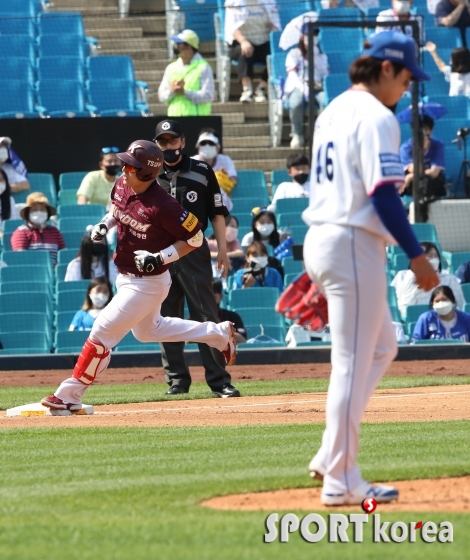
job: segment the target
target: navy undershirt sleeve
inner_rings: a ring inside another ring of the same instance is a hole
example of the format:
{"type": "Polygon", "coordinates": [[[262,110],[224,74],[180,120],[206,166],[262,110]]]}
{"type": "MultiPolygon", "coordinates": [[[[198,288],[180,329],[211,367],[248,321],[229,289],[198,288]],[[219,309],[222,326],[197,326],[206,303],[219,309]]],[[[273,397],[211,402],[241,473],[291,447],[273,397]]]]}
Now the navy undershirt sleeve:
{"type": "Polygon", "coordinates": [[[375,209],[384,225],[402,248],[410,259],[418,256],[422,254],[423,250],[416,237],[409,223],[401,200],[397,193],[394,184],[385,184],[378,187],[370,198],[375,209]]]}

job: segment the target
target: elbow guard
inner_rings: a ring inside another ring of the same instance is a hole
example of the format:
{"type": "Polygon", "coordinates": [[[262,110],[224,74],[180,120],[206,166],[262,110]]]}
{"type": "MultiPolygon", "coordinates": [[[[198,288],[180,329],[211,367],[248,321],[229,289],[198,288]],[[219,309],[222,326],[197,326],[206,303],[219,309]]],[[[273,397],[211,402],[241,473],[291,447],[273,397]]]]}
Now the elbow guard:
{"type": "Polygon", "coordinates": [[[187,240],[186,241],[189,246],[196,248],[201,247],[204,239],[204,236],[202,232],[202,230],[199,230],[193,237],[187,240]]]}

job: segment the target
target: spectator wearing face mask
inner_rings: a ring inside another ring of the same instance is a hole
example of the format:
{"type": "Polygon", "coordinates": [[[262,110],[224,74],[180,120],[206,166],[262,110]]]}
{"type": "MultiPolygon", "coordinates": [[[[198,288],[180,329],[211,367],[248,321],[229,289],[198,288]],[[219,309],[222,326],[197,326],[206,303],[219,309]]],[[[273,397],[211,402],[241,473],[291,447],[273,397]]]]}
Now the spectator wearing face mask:
{"type": "Polygon", "coordinates": [[[87,230],[82,239],[79,251],[76,257],[68,265],[65,277],[65,281],[75,281],[100,277],[105,277],[113,285],[115,282],[118,272],[113,260],[109,260],[109,250],[106,238],[99,242],[91,242],[91,232],[92,226],[88,226],[87,230]]]}
{"type": "Polygon", "coordinates": [[[3,221],[10,219],[19,219],[20,216],[14,200],[11,195],[11,191],[10,187],[6,173],[0,169],[0,237],[3,230],[3,221]]]}
{"type": "Polygon", "coordinates": [[[423,314],[419,317],[414,329],[412,337],[412,341],[421,340],[445,339],[460,340],[466,342],[470,342],[470,315],[464,312],[455,309],[456,299],[451,288],[447,286],[440,286],[435,288],[431,295],[430,304],[431,310],[423,314]]]}
{"type": "MultiPolygon", "coordinates": [[[[230,157],[224,154],[220,153],[221,149],[220,140],[215,130],[211,128],[206,128],[201,130],[196,145],[198,152],[193,158],[205,162],[211,166],[217,178],[220,187],[222,191],[229,195],[238,182],[238,178],[234,162],[230,157]]],[[[232,209],[227,207],[229,211],[232,209]]]]}
{"type": "Polygon", "coordinates": [[[118,147],[104,147],[101,151],[99,161],[99,170],[90,172],[84,177],[80,186],[77,192],[77,204],[100,204],[106,207],[110,206],[110,194],[117,176],[121,169],[122,164],[116,154],[120,151],[118,147]]]}
{"type": "MultiPolygon", "coordinates": [[[[410,305],[421,305],[429,303],[432,291],[425,292],[416,285],[416,277],[410,269],[405,271],[401,271],[396,275],[391,284],[395,288],[400,312],[404,316],[406,312],[406,307],[410,305]]],[[[437,248],[432,242],[421,242],[424,253],[430,263],[439,276],[440,286],[449,286],[454,294],[458,308],[462,309],[465,304],[465,299],[459,282],[456,276],[442,269],[441,259],[437,248]]]]}
{"type": "Polygon", "coordinates": [[[243,238],[241,242],[242,247],[247,247],[254,241],[260,241],[275,248],[288,236],[278,233],[276,218],[273,212],[269,211],[265,208],[261,209],[257,208],[253,210],[252,231],[246,234],[243,238]]]}
{"type": "MultiPolygon", "coordinates": [[[[377,22],[391,22],[390,26],[377,26],[375,30],[378,33],[386,31],[402,31],[407,35],[411,37],[413,36],[412,26],[406,26],[403,28],[400,26],[393,25],[392,22],[404,22],[416,20],[416,15],[411,14],[412,0],[392,0],[391,2],[392,8],[379,12],[376,19],[377,22]]],[[[420,18],[417,23],[421,23],[420,18]]]]}
{"type": "Polygon", "coordinates": [[[111,285],[107,279],[103,277],[99,277],[92,279],[88,286],[84,304],[81,309],[75,315],[69,328],[70,331],[80,330],[84,330],[88,331],[92,329],[94,322],[100,313],[112,299],[113,295],[111,285]]]}
{"type": "MultiPolygon", "coordinates": [[[[297,47],[290,50],[287,55],[285,64],[287,77],[284,87],[284,99],[287,103],[289,108],[289,116],[291,124],[291,139],[290,148],[297,149],[304,146],[305,141],[304,134],[304,113],[308,106],[309,93],[308,76],[308,24],[304,24],[301,29],[301,35],[297,47]]],[[[329,73],[328,58],[326,54],[322,53],[319,44],[319,30],[316,28],[314,38],[314,90],[318,93],[317,100],[322,106],[320,93],[323,89],[323,80],[329,73]]]]}
{"type": "Polygon", "coordinates": [[[274,287],[278,288],[281,294],[283,290],[283,282],[282,277],[277,270],[268,266],[268,256],[266,248],[263,243],[255,241],[247,247],[246,256],[246,268],[238,270],[234,277],[232,289],[242,289],[249,288],[254,286],[259,287],[274,287]]]}
{"type": "Polygon", "coordinates": [[[453,50],[451,54],[451,61],[450,65],[446,64],[439,56],[436,45],[428,40],[425,46],[426,50],[430,53],[437,67],[444,75],[445,80],[450,83],[449,96],[463,96],[470,97],[470,51],[465,47],[460,47],[453,50]]]}
{"type": "MultiPolygon", "coordinates": [[[[244,252],[238,239],[239,225],[237,218],[231,215],[229,215],[224,218],[225,222],[226,243],[227,251],[227,255],[229,259],[232,270],[237,270],[244,264],[245,256],[244,252]]],[[[211,256],[213,267],[213,272],[216,271],[218,248],[217,241],[213,235],[207,240],[211,256]]]]}
{"type": "Polygon", "coordinates": [[[24,191],[30,190],[30,184],[27,178],[27,170],[20,158],[16,154],[11,147],[12,140],[8,137],[0,137],[0,168],[7,175],[11,193],[18,193],[24,191]]]}
{"type": "Polygon", "coordinates": [[[299,153],[290,155],[287,159],[286,164],[289,176],[293,179],[289,182],[287,181],[279,184],[273,196],[272,202],[268,207],[268,211],[275,212],[276,206],[276,202],[281,199],[290,198],[308,198],[310,195],[310,183],[308,179],[310,171],[310,165],[307,156],[299,153]]]}
{"type": "Polygon", "coordinates": [[[29,194],[26,200],[26,205],[20,212],[21,218],[25,220],[25,224],[17,228],[13,233],[11,239],[11,246],[14,251],[29,250],[48,250],[50,254],[53,266],[55,266],[57,261],[57,251],[66,247],[61,232],[55,227],[47,224],[50,217],[56,214],[56,209],[50,205],[46,196],[40,192],[34,192],[29,194]]]}

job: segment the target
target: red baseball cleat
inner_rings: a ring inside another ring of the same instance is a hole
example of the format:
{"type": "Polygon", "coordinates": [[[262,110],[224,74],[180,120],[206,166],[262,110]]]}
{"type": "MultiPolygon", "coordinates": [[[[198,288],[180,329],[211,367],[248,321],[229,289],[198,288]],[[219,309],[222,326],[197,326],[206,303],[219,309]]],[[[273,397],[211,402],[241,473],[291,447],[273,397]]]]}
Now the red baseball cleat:
{"type": "Polygon", "coordinates": [[[229,340],[226,349],[222,351],[224,357],[227,365],[232,365],[235,363],[237,350],[237,346],[234,334],[235,332],[234,324],[228,321],[225,322],[229,330],[229,340]]]}
{"type": "Polygon", "coordinates": [[[45,398],[40,401],[42,405],[48,408],[55,410],[63,410],[76,411],[81,409],[83,405],[79,404],[66,403],[53,394],[45,398]]]}

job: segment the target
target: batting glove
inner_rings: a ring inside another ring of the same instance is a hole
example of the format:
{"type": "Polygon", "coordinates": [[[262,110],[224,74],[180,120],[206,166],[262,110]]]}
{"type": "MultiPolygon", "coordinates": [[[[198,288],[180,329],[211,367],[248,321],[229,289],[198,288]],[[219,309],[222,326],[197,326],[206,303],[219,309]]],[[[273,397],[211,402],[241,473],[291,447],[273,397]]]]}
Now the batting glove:
{"type": "Polygon", "coordinates": [[[91,234],[91,240],[94,242],[99,242],[103,240],[105,238],[108,231],[108,228],[106,224],[102,222],[101,222],[92,227],[91,234]]]}
{"type": "Polygon", "coordinates": [[[134,260],[137,268],[140,272],[144,272],[151,273],[156,269],[164,265],[163,259],[160,253],[153,254],[147,251],[143,250],[134,251],[135,256],[134,260]]]}

